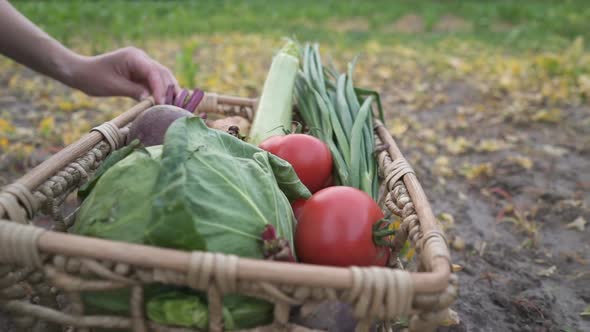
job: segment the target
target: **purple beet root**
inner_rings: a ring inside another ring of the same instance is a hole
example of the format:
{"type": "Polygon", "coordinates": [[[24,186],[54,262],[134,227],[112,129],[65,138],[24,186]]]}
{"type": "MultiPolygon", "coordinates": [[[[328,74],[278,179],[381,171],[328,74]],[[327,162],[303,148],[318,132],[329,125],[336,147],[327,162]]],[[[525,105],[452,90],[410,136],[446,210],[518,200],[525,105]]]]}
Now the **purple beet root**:
{"type": "Polygon", "coordinates": [[[273,225],[267,224],[264,229],[261,235],[261,239],[263,240],[263,254],[266,260],[271,260],[289,262],[295,262],[295,259],[293,255],[288,241],[285,239],[277,237],[276,230],[273,225]]]}
{"type": "MultiPolygon", "coordinates": [[[[294,310],[292,314],[291,321],[296,324],[315,330],[319,330],[332,332],[354,332],[359,321],[353,317],[353,309],[351,305],[347,303],[335,301],[324,301],[308,308],[301,307],[294,310]]],[[[376,325],[372,324],[370,328],[370,332],[376,332],[376,325]]]]}
{"type": "Polygon", "coordinates": [[[184,109],[170,105],[158,105],[150,108],[142,113],[131,125],[127,141],[130,142],[138,138],[145,147],[163,144],[165,134],[169,126],[176,120],[183,117],[190,117],[194,116],[192,113],[184,109]]]}

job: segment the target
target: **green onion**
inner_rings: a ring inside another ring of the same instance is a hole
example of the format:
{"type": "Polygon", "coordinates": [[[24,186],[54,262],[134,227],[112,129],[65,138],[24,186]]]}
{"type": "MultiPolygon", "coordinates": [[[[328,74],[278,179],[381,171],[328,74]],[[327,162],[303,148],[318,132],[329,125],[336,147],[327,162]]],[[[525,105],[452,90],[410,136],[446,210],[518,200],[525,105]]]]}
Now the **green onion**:
{"type": "Polygon", "coordinates": [[[340,73],[332,67],[323,67],[318,45],[305,44],[302,49],[301,67],[297,76],[295,87],[295,97],[299,112],[307,126],[310,134],[319,138],[327,144],[332,154],[335,166],[334,175],[337,184],[355,187],[366,192],[377,200],[378,188],[377,165],[374,158],[373,103],[376,101],[382,119],[382,112],[379,95],[375,92],[370,90],[360,89],[354,86],[352,75],[356,59],[349,63],[347,73],[340,73]]]}

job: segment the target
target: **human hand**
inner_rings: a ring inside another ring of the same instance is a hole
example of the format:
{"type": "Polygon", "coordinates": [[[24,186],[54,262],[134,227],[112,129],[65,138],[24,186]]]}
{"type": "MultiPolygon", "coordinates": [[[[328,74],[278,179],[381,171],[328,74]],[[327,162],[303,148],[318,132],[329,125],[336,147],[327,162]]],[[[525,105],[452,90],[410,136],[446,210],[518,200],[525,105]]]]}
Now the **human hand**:
{"type": "Polygon", "coordinates": [[[96,56],[86,57],[79,56],[70,65],[68,84],[92,96],[126,96],[140,100],[152,95],[157,104],[164,104],[167,87],[172,84],[175,88],[175,93],[179,92],[180,88],[176,79],[167,68],[151,58],[142,50],[133,47],[129,47],[96,56]]]}

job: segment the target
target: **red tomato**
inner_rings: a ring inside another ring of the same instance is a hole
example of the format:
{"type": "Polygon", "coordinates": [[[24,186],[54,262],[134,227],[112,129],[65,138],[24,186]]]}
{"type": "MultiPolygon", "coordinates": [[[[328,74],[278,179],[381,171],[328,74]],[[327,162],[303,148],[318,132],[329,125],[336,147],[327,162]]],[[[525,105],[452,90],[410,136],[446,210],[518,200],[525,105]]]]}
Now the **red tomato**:
{"type": "Polygon", "coordinates": [[[289,162],[293,167],[298,176],[304,185],[313,193],[323,188],[331,175],[332,171],[332,157],[328,146],[319,139],[309,135],[301,134],[290,134],[285,136],[272,136],[261,143],[259,147],[289,162]]]}
{"type": "Polygon", "coordinates": [[[384,266],[389,256],[389,248],[376,246],[373,241],[373,224],[385,217],[375,201],[366,193],[355,188],[342,186],[335,186],[323,189],[314,194],[305,204],[296,227],[295,240],[295,246],[298,259],[305,263],[338,266],[384,266]]]}
{"type": "Polygon", "coordinates": [[[292,203],[292,207],[294,214],[295,218],[298,220],[301,214],[306,201],[305,199],[298,199],[292,203]]]}

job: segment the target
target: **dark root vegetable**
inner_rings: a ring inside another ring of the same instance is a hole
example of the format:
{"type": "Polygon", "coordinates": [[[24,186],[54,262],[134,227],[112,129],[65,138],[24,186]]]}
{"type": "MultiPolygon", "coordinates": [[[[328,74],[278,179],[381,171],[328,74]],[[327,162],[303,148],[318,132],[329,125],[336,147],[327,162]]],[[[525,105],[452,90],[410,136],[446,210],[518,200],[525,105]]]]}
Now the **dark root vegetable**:
{"type": "Polygon", "coordinates": [[[128,143],[138,138],[145,147],[163,144],[165,134],[169,126],[176,120],[183,117],[193,117],[192,113],[184,109],[171,105],[158,105],[152,107],[145,111],[135,119],[130,128],[128,139],[128,143]]]}
{"type": "Polygon", "coordinates": [[[198,89],[195,89],[191,97],[187,103],[185,104],[184,108],[190,112],[194,112],[202,100],[204,96],[204,92],[198,89]]]}
{"type": "Polygon", "coordinates": [[[188,95],[188,90],[183,89],[174,99],[174,106],[180,107],[182,108],[184,104],[185,100],[188,95]]]}
{"type": "MultiPolygon", "coordinates": [[[[145,147],[150,146],[163,144],[165,134],[169,126],[177,119],[183,117],[192,117],[194,112],[204,97],[204,92],[199,89],[195,89],[189,99],[189,91],[185,89],[175,96],[174,85],[167,86],[165,105],[157,105],[143,112],[132,124],[129,133],[127,141],[130,142],[138,138],[145,147]]],[[[206,120],[206,113],[201,113],[200,117],[206,120]]]]}
{"type": "Polygon", "coordinates": [[[277,237],[276,230],[272,224],[267,224],[264,229],[262,233],[261,237],[263,241],[263,253],[266,260],[270,260],[290,262],[295,262],[295,259],[292,253],[289,245],[289,241],[283,238],[277,237]]]}
{"type": "Polygon", "coordinates": [[[196,87],[191,95],[188,90],[184,89],[176,96],[174,90],[174,85],[169,85],[167,88],[165,101],[164,104],[166,105],[170,105],[182,108],[192,113],[194,113],[200,103],[206,94],[201,90],[196,87]]]}
{"type": "Polygon", "coordinates": [[[169,85],[166,92],[165,104],[169,105],[173,104],[174,100],[174,87],[173,85],[169,85]]]}

